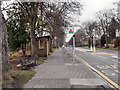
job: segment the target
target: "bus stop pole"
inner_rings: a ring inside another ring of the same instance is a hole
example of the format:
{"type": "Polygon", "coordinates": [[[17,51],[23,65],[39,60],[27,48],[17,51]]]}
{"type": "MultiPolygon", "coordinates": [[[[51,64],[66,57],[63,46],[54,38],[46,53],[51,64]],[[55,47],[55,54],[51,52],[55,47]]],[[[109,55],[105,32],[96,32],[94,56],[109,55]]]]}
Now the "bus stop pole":
{"type": "Polygon", "coordinates": [[[73,63],[75,63],[75,56],[74,58],[75,50],[75,40],[74,29],[74,25],[73,28],[73,63]]]}

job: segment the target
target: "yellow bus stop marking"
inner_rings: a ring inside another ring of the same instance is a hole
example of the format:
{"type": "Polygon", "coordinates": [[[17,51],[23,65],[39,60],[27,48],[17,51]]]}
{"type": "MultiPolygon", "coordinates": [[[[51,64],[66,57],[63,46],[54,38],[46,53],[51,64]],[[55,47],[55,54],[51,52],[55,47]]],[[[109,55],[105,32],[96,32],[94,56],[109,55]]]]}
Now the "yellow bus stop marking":
{"type": "Polygon", "coordinates": [[[120,73],[118,70],[114,70],[118,73],[120,73]]]}

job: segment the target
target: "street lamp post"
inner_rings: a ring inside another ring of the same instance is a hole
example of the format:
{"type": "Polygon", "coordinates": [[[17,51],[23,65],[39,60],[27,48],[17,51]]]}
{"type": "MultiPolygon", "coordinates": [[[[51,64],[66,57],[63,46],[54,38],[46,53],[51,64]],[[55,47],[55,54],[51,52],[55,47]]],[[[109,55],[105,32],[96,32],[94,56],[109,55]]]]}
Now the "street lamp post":
{"type": "Polygon", "coordinates": [[[90,51],[93,51],[92,45],[92,41],[90,36],[89,39],[90,37],[90,51]]]}
{"type": "Polygon", "coordinates": [[[95,29],[93,29],[94,34],[93,37],[93,51],[96,52],[95,43],[95,29]]]}
{"type": "Polygon", "coordinates": [[[92,44],[91,42],[90,46],[91,44],[90,49],[92,51],[93,51],[92,44]]]}
{"type": "Polygon", "coordinates": [[[95,52],[96,51],[95,44],[95,37],[93,37],[93,43],[94,47],[93,45],[93,51],[95,52]]]}

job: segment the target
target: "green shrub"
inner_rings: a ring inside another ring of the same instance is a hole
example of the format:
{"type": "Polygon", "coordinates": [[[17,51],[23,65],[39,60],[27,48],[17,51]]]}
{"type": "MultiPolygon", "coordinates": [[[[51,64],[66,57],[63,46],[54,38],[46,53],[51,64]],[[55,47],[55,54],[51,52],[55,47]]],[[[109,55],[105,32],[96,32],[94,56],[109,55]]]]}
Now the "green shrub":
{"type": "Polygon", "coordinates": [[[88,46],[88,44],[84,44],[81,46],[88,46]]]}
{"type": "Polygon", "coordinates": [[[115,39],[116,42],[120,41],[120,37],[116,37],[116,41],[115,39]]]}

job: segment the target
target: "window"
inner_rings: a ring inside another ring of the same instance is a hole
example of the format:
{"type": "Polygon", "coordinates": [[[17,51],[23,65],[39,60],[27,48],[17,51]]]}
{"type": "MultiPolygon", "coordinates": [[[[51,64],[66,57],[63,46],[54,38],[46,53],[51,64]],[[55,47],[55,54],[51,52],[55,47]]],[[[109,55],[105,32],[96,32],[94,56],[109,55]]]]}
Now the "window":
{"type": "Polygon", "coordinates": [[[44,47],[44,41],[43,40],[39,40],[39,49],[43,49],[44,47]]]}

